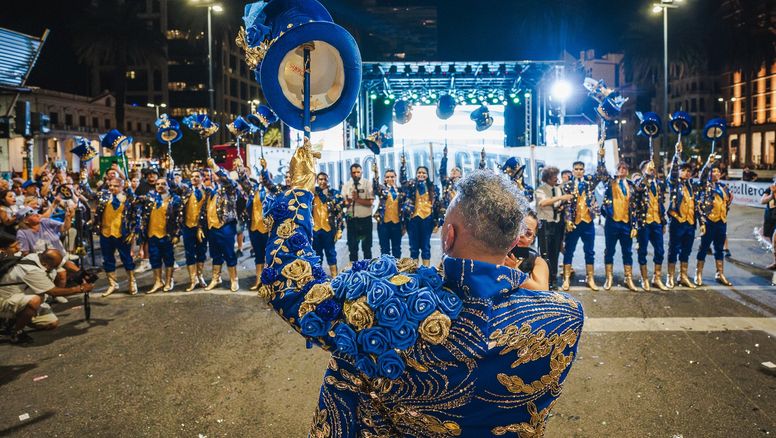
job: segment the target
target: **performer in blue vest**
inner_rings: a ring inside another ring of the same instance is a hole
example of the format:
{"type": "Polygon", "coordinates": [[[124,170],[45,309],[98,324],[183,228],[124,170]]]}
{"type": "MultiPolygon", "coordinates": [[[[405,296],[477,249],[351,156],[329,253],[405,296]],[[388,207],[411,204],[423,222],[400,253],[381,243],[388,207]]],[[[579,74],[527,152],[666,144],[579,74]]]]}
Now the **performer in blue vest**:
{"type": "Polygon", "coordinates": [[[439,195],[437,187],[430,181],[428,168],[420,165],[416,170],[416,179],[407,179],[406,158],[402,152],[400,172],[400,182],[405,195],[405,199],[402,210],[409,236],[410,258],[417,260],[420,255],[423,266],[430,266],[431,251],[430,242],[431,236],[438,226],[440,220],[438,216],[439,208],[439,195]]]}
{"type": "Polygon", "coordinates": [[[648,244],[651,244],[653,249],[654,274],[651,284],[663,291],[669,289],[662,283],[662,265],[664,257],[664,244],[663,235],[666,225],[664,199],[667,188],[666,182],[656,175],[654,161],[648,160],[640,164],[642,177],[635,180],[636,193],[637,221],[638,261],[640,265],[641,287],[646,291],[650,291],[650,280],[648,272],[647,259],[648,244]]]}
{"type": "Polygon", "coordinates": [[[154,275],[154,283],[148,294],[154,293],[163,288],[166,291],[171,291],[174,286],[173,276],[175,267],[174,248],[178,241],[181,232],[182,210],[182,204],[179,196],[169,192],[168,179],[160,178],[155,181],[155,191],[148,194],[140,199],[142,215],[141,220],[141,230],[140,235],[143,240],[148,242],[149,254],[149,259],[154,275]],[[165,268],[163,281],[162,268],[163,264],[165,268]]]}
{"type": "Polygon", "coordinates": [[[230,290],[236,292],[239,288],[237,272],[237,259],[235,251],[237,213],[236,208],[236,199],[238,195],[237,184],[226,171],[218,166],[213,159],[209,157],[208,165],[213,172],[211,187],[207,188],[207,198],[205,206],[205,212],[202,216],[201,228],[207,228],[207,237],[209,244],[213,267],[212,278],[205,290],[211,290],[219,286],[222,281],[221,273],[223,263],[226,262],[230,280],[230,290]]]}
{"type": "Polygon", "coordinates": [[[382,185],[379,182],[377,166],[373,161],[373,191],[378,200],[378,207],[374,216],[377,223],[378,238],[380,245],[381,254],[390,254],[397,258],[401,258],[401,242],[403,231],[401,208],[404,202],[404,193],[396,184],[396,180],[397,176],[395,170],[391,169],[386,170],[383,177],[384,181],[382,185]]]}
{"type": "Polygon", "coordinates": [[[599,153],[598,170],[598,178],[605,184],[603,204],[601,208],[601,215],[606,218],[604,229],[605,241],[605,250],[604,257],[606,278],[603,289],[610,290],[613,284],[613,265],[616,246],[619,242],[624,268],[624,283],[627,288],[634,291],[632,264],[633,263],[632,250],[633,239],[636,235],[636,207],[634,203],[635,186],[629,178],[629,165],[623,161],[618,162],[616,176],[612,177],[607,170],[603,153],[599,153]]]}

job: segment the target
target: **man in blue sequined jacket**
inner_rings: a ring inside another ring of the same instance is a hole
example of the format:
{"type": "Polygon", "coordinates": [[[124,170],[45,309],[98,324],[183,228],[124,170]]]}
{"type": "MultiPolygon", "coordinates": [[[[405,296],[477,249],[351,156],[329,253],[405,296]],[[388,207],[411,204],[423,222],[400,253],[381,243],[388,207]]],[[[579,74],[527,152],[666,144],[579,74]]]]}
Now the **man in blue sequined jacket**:
{"type": "Polygon", "coordinates": [[[507,254],[517,241],[525,206],[516,186],[504,176],[478,170],[460,181],[457,195],[449,207],[442,231],[443,270],[418,265],[416,261],[383,255],[378,259],[359,261],[333,279],[327,276],[310,244],[312,232],[312,192],[315,182],[313,155],[309,143],[297,150],[291,163],[293,189],[278,197],[269,213],[274,219],[267,250],[267,262],[259,292],[280,315],[309,341],[333,353],[324,377],[310,435],[345,437],[386,436],[444,437],[543,436],[549,413],[558,398],[575,356],[584,318],[581,304],[568,294],[530,290],[535,284],[525,274],[508,266],[507,254]]]}
{"type": "Polygon", "coordinates": [[[236,227],[237,217],[236,200],[238,195],[237,182],[230,178],[229,174],[217,165],[213,159],[209,157],[208,165],[212,171],[211,186],[206,188],[206,201],[202,218],[201,228],[207,228],[207,235],[213,267],[212,278],[205,290],[211,290],[221,285],[221,278],[222,264],[226,262],[229,274],[231,291],[236,292],[239,288],[237,273],[237,258],[234,247],[236,239],[236,227]]]}

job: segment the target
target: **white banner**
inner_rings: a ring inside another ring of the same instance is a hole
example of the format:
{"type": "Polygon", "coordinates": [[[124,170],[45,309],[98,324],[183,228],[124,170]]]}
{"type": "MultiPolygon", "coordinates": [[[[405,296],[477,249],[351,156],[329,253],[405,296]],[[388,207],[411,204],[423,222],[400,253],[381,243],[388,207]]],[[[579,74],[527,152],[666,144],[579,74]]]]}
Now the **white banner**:
{"type": "MultiPolygon", "coordinates": [[[[596,144],[591,145],[565,148],[533,147],[503,147],[487,146],[485,152],[486,168],[497,169],[511,157],[515,157],[521,165],[528,164],[526,171],[526,180],[536,187],[537,183],[530,169],[531,152],[533,148],[538,176],[545,166],[555,166],[562,170],[572,168],[572,162],[581,161],[585,163],[587,173],[594,173],[597,163],[598,152],[596,144]]],[[[340,151],[321,151],[322,156],[318,163],[319,170],[329,174],[331,186],[338,188],[349,178],[351,164],[358,163],[363,167],[363,177],[372,179],[371,165],[376,157],[367,149],[340,151]]],[[[434,167],[434,180],[438,180],[438,172],[443,153],[444,143],[424,143],[422,144],[407,144],[404,149],[407,155],[408,177],[412,178],[418,166],[434,167]],[[431,160],[431,151],[433,151],[433,164],[431,160]]],[[[479,168],[481,146],[472,145],[448,144],[448,172],[454,167],[460,167],[464,174],[479,168]]],[[[264,147],[264,155],[274,182],[279,184],[283,182],[283,178],[294,149],[282,148],[264,147]]],[[[386,169],[394,169],[398,174],[402,147],[385,148],[376,158],[380,175],[383,175],[386,169]]],[[[606,141],[606,161],[608,169],[614,174],[616,159],[616,140],[606,141]]],[[[248,164],[253,168],[259,168],[260,146],[250,144],[248,148],[248,164]]]]}
{"type": "Polygon", "coordinates": [[[730,181],[722,181],[727,184],[733,197],[733,204],[760,208],[764,208],[766,205],[760,204],[760,200],[765,192],[771,185],[768,183],[750,182],[739,180],[734,180],[730,181]]]}

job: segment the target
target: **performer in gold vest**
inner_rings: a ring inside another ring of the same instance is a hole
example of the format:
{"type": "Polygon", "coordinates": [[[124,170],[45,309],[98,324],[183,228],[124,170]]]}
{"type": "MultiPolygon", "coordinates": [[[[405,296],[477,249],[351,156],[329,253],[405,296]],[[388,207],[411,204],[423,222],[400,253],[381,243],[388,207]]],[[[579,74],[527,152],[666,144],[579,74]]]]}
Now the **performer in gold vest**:
{"type": "Polygon", "coordinates": [[[221,271],[223,263],[226,262],[229,274],[231,291],[236,292],[239,288],[237,273],[237,259],[234,247],[236,238],[236,227],[237,213],[236,209],[237,183],[231,179],[226,171],[218,166],[211,157],[207,163],[214,173],[211,187],[207,188],[207,199],[201,225],[202,228],[207,228],[207,234],[213,266],[212,279],[205,290],[211,290],[222,284],[221,271]]]}
{"type": "Polygon", "coordinates": [[[696,275],[695,282],[697,286],[702,286],[702,273],[707,252],[713,244],[716,269],[715,278],[717,282],[726,286],[733,286],[724,274],[724,243],[726,239],[728,212],[733,199],[733,195],[726,184],[720,181],[721,173],[718,165],[714,164],[714,158],[713,154],[708,158],[707,167],[711,169],[708,173],[710,178],[706,179],[703,171],[701,175],[701,181],[705,186],[701,193],[701,201],[704,205],[701,213],[704,217],[704,224],[701,229],[701,241],[698,249],[696,275]]]}
{"type": "Polygon", "coordinates": [[[254,255],[256,282],[249,290],[257,290],[260,284],[260,277],[264,267],[268,234],[270,225],[264,219],[265,207],[271,204],[272,198],[272,189],[274,185],[266,168],[266,161],[261,157],[262,169],[258,176],[258,182],[248,176],[249,169],[243,167],[241,159],[235,159],[235,166],[243,192],[247,198],[243,221],[249,226],[249,236],[254,255]]]}
{"type": "Polygon", "coordinates": [[[339,191],[330,187],[328,181],[328,174],[321,172],[317,174],[317,185],[313,202],[313,249],[322,261],[325,255],[332,276],[337,276],[337,256],[335,246],[341,235],[344,224],[344,211],[345,201],[339,191]]]}
{"type": "Polygon", "coordinates": [[[377,228],[381,254],[387,255],[390,254],[397,258],[401,258],[401,240],[403,232],[401,209],[405,199],[404,192],[399,189],[396,185],[396,172],[392,169],[387,169],[384,174],[384,184],[379,184],[379,179],[377,175],[377,168],[376,163],[373,163],[373,191],[379,202],[377,210],[374,216],[377,222],[377,228]]]}
{"type": "Polygon", "coordinates": [[[181,230],[181,223],[183,218],[181,200],[179,196],[169,192],[167,179],[159,178],[155,183],[155,191],[142,198],[142,206],[141,235],[143,239],[147,239],[149,251],[149,259],[154,275],[154,283],[148,294],[154,293],[163,288],[167,291],[171,291],[174,286],[173,276],[175,267],[174,250],[174,245],[178,242],[181,230]],[[162,269],[163,264],[165,268],[165,276],[163,282],[162,269]]]}
{"type": "Polygon", "coordinates": [[[195,168],[190,175],[190,184],[177,184],[174,179],[168,178],[168,182],[173,190],[182,200],[182,232],[186,262],[189,275],[190,283],[185,291],[191,291],[198,287],[203,287],[207,286],[203,276],[208,244],[202,224],[206,197],[206,191],[203,182],[203,171],[195,168]]]}
{"type": "Polygon", "coordinates": [[[416,170],[416,179],[407,179],[406,160],[403,152],[401,157],[400,178],[402,189],[405,193],[405,199],[402,210],[409,236],[410,252],[410,258],[417,260],[420,255],[423,266],[430,266],[431,251],[430,244],[430,237],[439,225],[439,192],[436,186],[431,182],[428,168],[420,165],[416,170]]]}
{"type": "Polygon", "coordinates": [[[86,195],[97,201],[95,220],[96,231],[100,237],[100,247],[103,258],[103,267],[106,273],[109,284],[108,288],[101,296],[106,297],[118,290],[118,284],[115,271],[116,267],[115,252],[118,251],[120,258],[127,273],[129,282],[128,292],[133,295],[137,293],[137,288],[134,271],[135,267],[131,254],[131,244],[137,232],[137,213],[134,194],[132,190],[124,187],[124,181],[118,178],[114,178],[107,181],[107,188],[94,195],[86,182],[82,180],[82,186],[86,195]]]}

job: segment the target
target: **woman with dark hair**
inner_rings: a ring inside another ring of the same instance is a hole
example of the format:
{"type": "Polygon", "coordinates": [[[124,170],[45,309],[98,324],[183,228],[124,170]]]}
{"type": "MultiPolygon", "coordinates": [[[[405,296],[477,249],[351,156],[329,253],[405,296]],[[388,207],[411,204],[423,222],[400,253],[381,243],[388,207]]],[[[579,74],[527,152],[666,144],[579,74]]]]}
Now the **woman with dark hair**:
{"type": "Polygon", "coordinates": [[[0,230],[10,234],[15,235],[17,226],[16,212],[18,209],[16,202],[15,193],[11,190],[0,190],[0,221],[1,223],[0,230]]]}
{"type": "Polygon", "coordinates": [[[537,232],[539,220],[536,212],[529,208],[525,213],[516,245],[512,250],[510,256],[512,262],[515,268],[529,275],[530,283],[525,287],[535,290],[548,290],[550,282],[550,270],[547,263],[533,247],[537,232]]]}
{"type": "Polygon", "coordinates": [[[416,170],[416,179],[407,179],[406,159],[403,153],[401,157],[400,180],[405,196],[405,200],[402,207],[402,211],[409,236],[410,258],[417,260],[420,255],[423,266],[430,266],[431,251],[430,244],[430,238],[436,228],[440,225],[439,206],[439,191],[429,178],[430,174],[428,168],[420,165],[416,170]]]}

